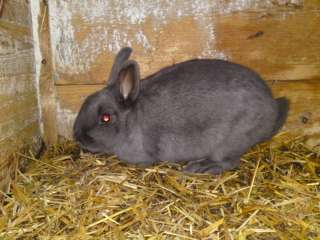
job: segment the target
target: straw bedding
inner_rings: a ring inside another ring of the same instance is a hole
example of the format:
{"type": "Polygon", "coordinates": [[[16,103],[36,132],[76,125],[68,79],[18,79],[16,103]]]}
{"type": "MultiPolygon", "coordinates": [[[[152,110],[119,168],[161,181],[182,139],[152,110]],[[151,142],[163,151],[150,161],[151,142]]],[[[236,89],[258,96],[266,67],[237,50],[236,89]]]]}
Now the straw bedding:
{"type": "Polygon", "coordinates": [[[71,142],[65,142],[46,151],[39,160],[31,154],[20,155],[31,160],[28,169],[23,173],[18,171],[16,179],[12,184],[10,193],[4,195],[3,205],[0,209],[0,239],[147,239],[151,240],[164,239],[320,239],[320,154],[316,148],[312,149],[305,146],[302,138],[289,138],[285,136],[278,136],[273,140],[255,147],[243,157],[240,168],[236,170],[227,172],[220,176],[196,175],[188,175],[179,171],[180,166],[164,164],[153,168],[141,169],[123,164],[113,156],[99,156],[79,153],[78,147],[71,142]]]}

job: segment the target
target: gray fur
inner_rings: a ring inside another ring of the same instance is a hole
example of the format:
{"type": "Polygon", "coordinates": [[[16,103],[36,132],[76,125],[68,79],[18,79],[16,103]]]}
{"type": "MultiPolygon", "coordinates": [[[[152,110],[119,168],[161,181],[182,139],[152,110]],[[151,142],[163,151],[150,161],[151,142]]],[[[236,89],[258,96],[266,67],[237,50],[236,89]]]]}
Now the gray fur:
{"type": "Polygon", "coordinates": [[[123,61],[115,61],[113,69],[118,69],[116,73],[112,73],[114,78],[107,87],[87,98],[81,108],[74,125],[74,136],[82,147],[92,152],[109,153],[116,154],[123,161],[144,166],[148,166],[165,160],[175,162],[183,161],[188,162],[185,168],[186,172],[205,172],[215,174],[234,168],[239,165],[241,155],[254,145],[271,138],[283,126],[288,110],[288,101],[284,98],[274,99],[269,88],[261,78],[253,71],[241,65],[221,60],[198,59],[179,63],[163,69],[140,82],[138,63],[127,59],[123,61]],[[121,95],[120,88],[122,72],[128,69],[130,65],[130,80],[136,84],[128,98],[121,95]],[[105,124],[100,122],[100,117],[104,112],[111,113],[112,122],[105,124]]]}

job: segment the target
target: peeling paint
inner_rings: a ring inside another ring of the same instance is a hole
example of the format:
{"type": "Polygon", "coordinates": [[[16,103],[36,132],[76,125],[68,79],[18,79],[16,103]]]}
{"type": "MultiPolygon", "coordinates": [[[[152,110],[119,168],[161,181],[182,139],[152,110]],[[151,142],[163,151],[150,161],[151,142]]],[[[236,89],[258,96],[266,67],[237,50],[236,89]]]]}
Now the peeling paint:
{"type": "MultiPolygon", "coordinates": [[[[146,34],[143,28],[147,21],[151,23],[154,34],[159,34],[158,30],[172,20],[190,16],[197,20],[200,29],[205,35],[206,42],[204,48],[198,57],[207,57],[228,58],[223,53],[215,51],[213,47],[215,43],[215,27],[213,23],[212,15],[218,13],[229,13],[258,7],[272,7],[275,1],[237,0],[224,1],[196,0],[183,1],[175,0],[161,0],[147,1],[139,0],[105,1],[92,0],[90,1],[70,1],[58,0],[56,1],[49,1],[50,15],[51,38],[53,53],[53,60],[54,69],[71,74],[86,73],[101,52],[111,52],[115,54],[121,47],[126,46],[139,45],[146,50],[153,48],[150,40],[146,34]],[[85,24],[90,25],[94,24],[95,28],[90,28],[90,33],[86,34],[85,39],[81,42],[74,40],[77,32],[85,30],[82,25],[78,26],[76,19],[85,24]],[[137,32],[132,34],[133,29],[137,32]]],[[[296,2],[300,0],[288,0],[286,2],[296,2]]]]}
{"type": "Polygon", "coordinates": [[[67,138],[72,139],[73,137],[72,131],[73,127],[73,124],[76,118],[77,114],[72,111],[68,109],[62,108],[58,101],[57,108],[57,120],[59,124],[58,125],[58,131],[59,135],[63,136],[67,138]]]}
{"type": "MultiPolygon", "coordinates": [[[[16,46],[12,44],[14,46],[11,46],[11,50],[1,49],[0,64],[0,78],[4,78],[8,76],[13,76],[18,75],[29,74],[33,73],[33,49],[26,49],[17,51],[17,46],[16,46]],[[19,61],[16,61],[18,57],[19,61]]],[[[14,42],[14,41],[10,39],[10,41],[14,42]]]]}
{"type": "MultiPolygon", "coordinates": [[[[155,0],[151,1],[135,0],[106,1],[100,0],[76,1],[57,0],[49,1],[51,41],[54,73],[57,79],[65,79],[59,84],[90,84],[85,78],[94,80],[106,73],[99,70],[104,60],[110,65],[111,53],[115,54],[122,46],[132,46],[137,47],[134,57],[152,72],[163,65],[191,57],[207,57],[227,59],[246,60],[250,63],[261,61],[256,66],[263,66],[266,59],[273,63],[284,63],[281,71],[273,71],[278,68],[268,68],[269,79],[294,80],[299,76],[302,80],[306,75],[310,78],[317,75],[316,64],[300,61],[303,56],[310,56],[298,53],[290,60],[294,62],[295,58],[300,59],[294,68],[289,65],[286,54],[291,48],[284,47],[283,56],[279,61],[274,61],[268,54],[276,52],[275,56],[280,56],[273,46],[273,42],[279,42],[287,36],[291,39],[304,26],[286,32],[287,29],[291,30],[292,23],[298,23],[300,18],[295,18],[291,21],[291,16],[297,15],[304,16],[300,10],[292,11],[288,5],[300,5],[303,0],[268,0],[264,1],[250,0],[219,0],[215,1],[205,0],[155,0]],[[266,24],[251,24],[268,8],[274,8],[275,18],[267,16],[262,20],[256,22],[266,22],[266,24]],[[267,29],[269,31],[257,41],[253,40],[246,40],[253,32],[267,29]],[[283,33],[278,35],[272,34],[274,23],[281,23],[278,19],[289,20],[278,32],[283,33]],[[250,10],[242,14],[228,15],[229,13],[250,10]],[[262,51],[268,47],[273,51],[262,51]],[[234,31],[234,27],[239,27],[239,31],[234,31]],[[180,29],[179,36],[175,31],[180,29]],[[240,36],[236,41],[234,36],[240,36]],[[230,45],[223,45],[226,41],[230,45]],[[282,10],[288,8],[288,12],[282,10]],[[251,46],[255,44],[260,47],[251,46]],[[81,82],[80,78],[86,80],[81,82]],[[224,15],[219,18],[219,14],[224,15]],[[183,24],[183,29],[179,27],[183,24]],[[224,38],[219,37],[224,34],[224,38]],[[219,30],[220,36],[217,36],[219,30]],[[271,42],[271,46],[267,45],[271,42]]],[[[69,98],[69,90],[65,90],[65,99],[60,97],[61,105],[57,103],[57,118],[59,134],[72,139],[72,127],[77,114],[72,109],[71,105],[81,103],[74,95],[69,106],[65,100],[69,98]]],[[[318,128],[313,126],[306,133],[315,136],[318,128]]],[[[39,14],[36,8],[32,14],[35,25],[37,23],[36,18],[39,14]]],[[[77,92],[79,85],[71,92],[79,96],[83,92],[77,92]]],[[[300,98],[295,106],[302,107],[300,98]]],[[[35,59],[40,60],[42,55],[37,55],[35,59]]],[[[292,109],[294,114],[300,110],[292,109]]],[[[297,124],[289,122],[293,127],[297,124]]],[[[306,89],[306,93],[312,92],[306,89]]],[[[37,48],[39,43],[35,42],[37,48]]]]}
{"type": "Polygon", "coordinates": [[[143,34],[142,30],[139,30],[135,35],[135,37],[138,43],[142,45],[145,49],[150,49],[152,47],[147,37],[143,34]]]}
{"type": "Polygon", "coordinates": [[[10,79],[10,81],[6,80],[9,78],[0,78],[0,95],[8,97],[9,96],[13,96],[20,97],[18,96],[24,93],[34,91],[34,86],[29,84],[31,83],[22,79],[17,76],[12,76],[10,79]]]}
{"type": "MultiPolygon", "coordinates": [[[[36,97],[36,89],[38,84],[34,80],[35,73],[34,64],[33,40],[31,34],[31,20],[30,5],[29,1],[6,1],[5,7],[2,13],[1,21],[9,25],[0,31],[0,121],[0,160],[1,166],[7,165],[12,159],[8,157],[15,152],[19,152],[21,148],[30,147],[36,152],[40,146],[40,134],[38,120],[38,109],[36,97]]],[[[1,186],[4,186],[14,174],[14,168],[4,169],[2,176],[7,177],[1,180],[1,186]]]]}

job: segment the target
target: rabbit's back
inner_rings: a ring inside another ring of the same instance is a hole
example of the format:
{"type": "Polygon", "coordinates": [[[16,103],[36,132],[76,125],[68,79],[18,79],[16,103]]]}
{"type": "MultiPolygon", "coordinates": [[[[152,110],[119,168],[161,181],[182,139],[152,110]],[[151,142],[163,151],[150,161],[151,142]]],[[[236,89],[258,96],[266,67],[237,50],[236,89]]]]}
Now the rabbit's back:
{"type": "Polygon", "coordinates": [[[147,126],[152,125],[152,123],[171,126],[174,129],[181,127],[186,127],[190,123],[199,125],[198,131],[201,128],[206,129],[212,124],[216,124],[216,122],[227,122],[237,114],[239,120],[248,115],[254,115],[258,116],[264,113],[263,108],[267,111],[273,108],[275,104],[274,100],[269,89],[261,78],[253,71],[242,66],[221,60],[191,60],[164,69],[152,76],[142,81],[141,91],[138,104],[138,109],[144,112],[144,116],[149,116],[143,121],[149,120],[147,126]]]}
{"type": "Polygon", "coordinates": [[[149,94],[159,93],[162,89],[166,91],[170,87],[172,91],[177,90],[182,87],[187,88],[195,86],[201,89],[205,89],[209,86],[213,87],[228,88],[242,87],[247,89],[255,87],[269,95],[270,95],[270,90],[262,80],[259,75],[252,70],[244,66],[234,63],[222,60],[202,59],[194,59],[167,67],[150,76],[143,80],[141,86],[143,94],[149,94]]]}

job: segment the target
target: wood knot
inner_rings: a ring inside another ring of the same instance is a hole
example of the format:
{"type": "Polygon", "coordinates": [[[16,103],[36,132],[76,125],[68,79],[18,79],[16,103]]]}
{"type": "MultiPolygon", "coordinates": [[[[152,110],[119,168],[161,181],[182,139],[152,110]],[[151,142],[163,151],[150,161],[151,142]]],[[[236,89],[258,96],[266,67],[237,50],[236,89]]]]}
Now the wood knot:
{"type": "Polygon", "coordinates": [[[264,34],[264,31],[259,31],[249,36],[248,37],[247,39],[252,39],[260,37],[264,34]]]}
{"type": "Polygon", "coordinates": [[[311,120],[312,113],[308,112],[304,112],[306,113],[302,113],[302,116],[301,114],[300,119],[301,123],[306,124],[311,120]]]}

